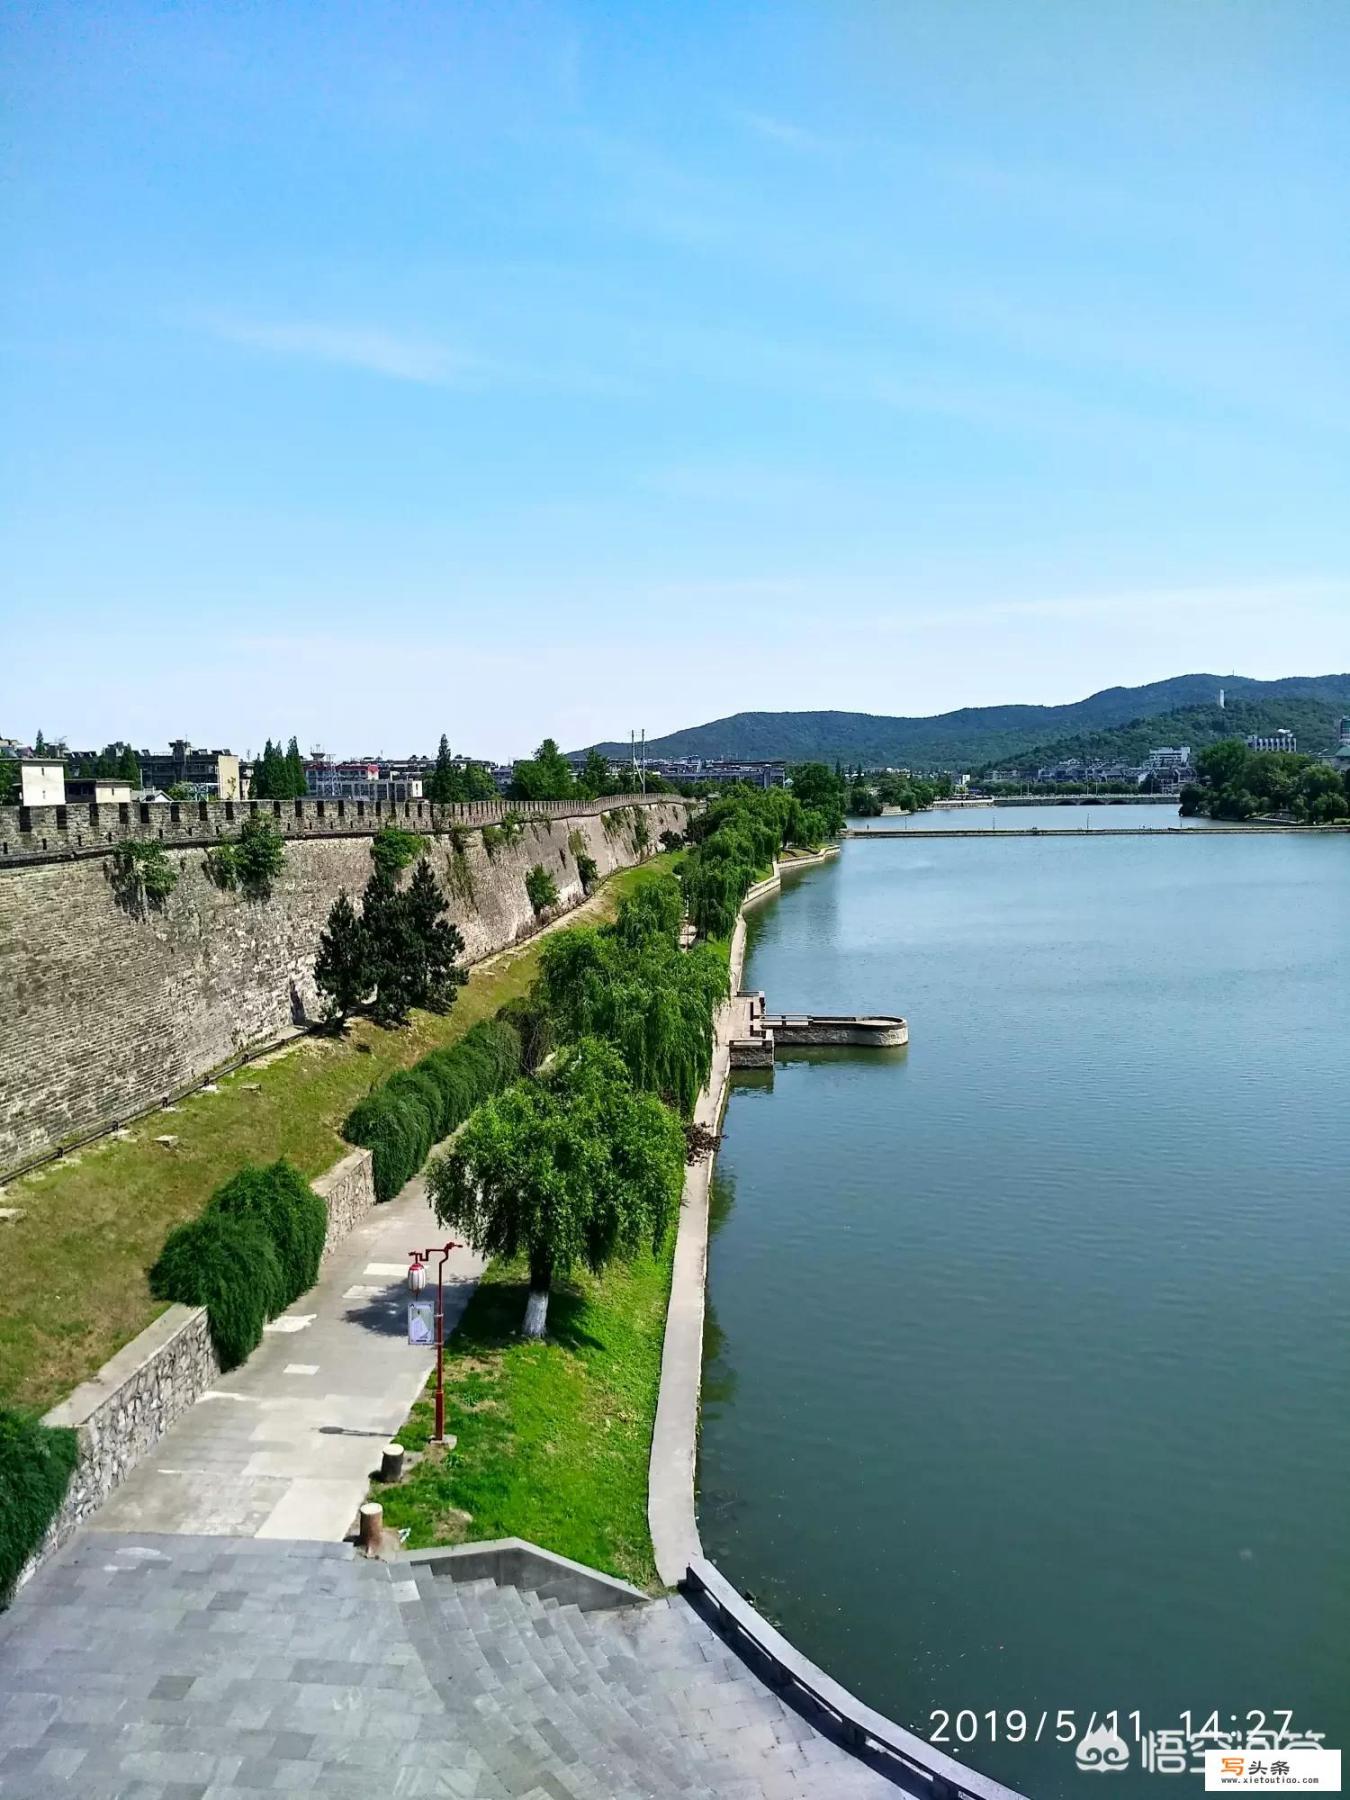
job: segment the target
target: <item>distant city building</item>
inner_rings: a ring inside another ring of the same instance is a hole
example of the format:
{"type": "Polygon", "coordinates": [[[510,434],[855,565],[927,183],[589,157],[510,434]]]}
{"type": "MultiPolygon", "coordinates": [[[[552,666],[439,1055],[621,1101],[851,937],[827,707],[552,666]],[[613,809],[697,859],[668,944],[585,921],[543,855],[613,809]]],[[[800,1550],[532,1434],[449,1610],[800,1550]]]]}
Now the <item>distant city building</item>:
{"type": "Polygon", "coordinates": [[[20,779],[20,804],[26,807],[58,806],[66,803],[64,765],[62,761],[39,758],[21,757],[19,761],[20,779]]]}
{"type": "Polygon", "coordinates": [[[1189,767],[1191,763],[1191,746],[1184,745],[1176,747],[1158,747],[1149,752],[1146,765],[1147,771],[1153,773],[1176,771],[1189,767]]]}
{"type": "Polygon", "coordinates": [[[168,751],[158,753],[143,749],[136,752],[144,787],[168,789],[177,786],[186,787],[198,798],[237,800],[243,798],[240,759],[228,750],[210,750],[195,748],[185,739],[173,740],[168,751]]]}
{"type": "Polygon", "coordinates": [[[1260,751],[1296,752],[1297,748],[1297,738],[1294,732],[1286,728],[1281,728],[1272,735],[1253,734],[1246,737],[1245,744],[1249,750],[1260,751]]]}
{"type": "MultiPolygon", "coordinates": [[[[635,788],[640,785],[642,768],[672,782],[707,782],[725,785],[740,783],[766,788],[786,786],[786,764],[778,761],[756,761],[725,759],[665,758],[648,756],[639,767],[629,758],[613,758],[608,765],[610,773],[635,788]]],[[[574,767],[580,768],[584,758],[573,757],[574,767]]]]}
{"type": "MultiPolygon", "coordinates": [[[[308,793],[315,798],[390,802],[420,799],[423,793],[423,775],[408,773],[408,764],[389,764],[376,760],[358,760],[346,762],[325,761],[308,763],[305,770],[308,793]]],[[[421,768],[423,759],[410,759],[421,768]]]]}
{"type": "Polygon", "coordinates": [[[67,802],[90,802],[101,805],[128,803],[133,799],[133,788],[129,782],[115,777],[77,777],[68,777],[65,782],[65,793],[67,802]]]}

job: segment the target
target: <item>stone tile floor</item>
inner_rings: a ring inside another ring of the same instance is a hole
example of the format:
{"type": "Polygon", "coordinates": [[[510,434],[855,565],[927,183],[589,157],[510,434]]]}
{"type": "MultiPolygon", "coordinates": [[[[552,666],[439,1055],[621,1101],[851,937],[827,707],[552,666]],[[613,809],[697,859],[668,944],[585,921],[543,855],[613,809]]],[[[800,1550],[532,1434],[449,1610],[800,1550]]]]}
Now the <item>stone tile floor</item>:
{"type": "Polygon", "coordinates": [[[438,1795],[484,1800],[880,1800],[898,1790],[826,1739],[759,1681],[681,1598],[593,1613],[488,1582],[454,1583],[421,1565],[365,1562],[344,1545],[270,1539],[83,1532],[30,1582],[0,1621],[0,1796],[12,1800],[75,1795],[87,1800],[238,1800],[314,1793],[339,1800],[438,1795]]]}

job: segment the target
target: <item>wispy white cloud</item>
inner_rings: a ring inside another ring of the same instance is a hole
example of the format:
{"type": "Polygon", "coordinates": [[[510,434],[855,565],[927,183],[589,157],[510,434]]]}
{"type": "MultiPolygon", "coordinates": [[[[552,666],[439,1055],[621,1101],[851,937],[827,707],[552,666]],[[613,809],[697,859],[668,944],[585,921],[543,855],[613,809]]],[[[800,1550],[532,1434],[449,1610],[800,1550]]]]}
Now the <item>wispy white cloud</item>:
{"type": "Polygon", "coordinates": [[[797,124],[759,111],[733,107],[731,116],[746,129],[763,138],[798,150],[815,152],[829,150],[835,147],[831,140],[797,124]]]}
{"type": "Polygon", "coordinates": [[[320,320],[273,320],[217,311],[197,312],[187,319],[188,326],[234,345],[272,355],[321,363],[404,382],[464,392],[503,388],[542,393],[627,398],[633,386],[607,371],[560,358],[527,360],[489,357],[432,337],[378,327],[336,324],[320,320]]]}
{"type": "Polygon", "coordinates": [[[340,365],[399,380],[444,387],[479,387],[505,370],[483,359],[435,341],[374,328],[343,326],[314,321],[277,322],[244,319],[225,315],[208,315],[200,321],[212,334],[228,342],[277,354],[340,365]]]}

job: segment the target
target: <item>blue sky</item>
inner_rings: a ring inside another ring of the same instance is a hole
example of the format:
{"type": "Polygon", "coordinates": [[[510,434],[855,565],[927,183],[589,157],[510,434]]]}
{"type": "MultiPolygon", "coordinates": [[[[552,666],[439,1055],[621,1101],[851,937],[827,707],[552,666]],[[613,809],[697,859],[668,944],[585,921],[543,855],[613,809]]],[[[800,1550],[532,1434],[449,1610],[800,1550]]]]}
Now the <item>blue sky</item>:
{"type": "Polygon", "coordinates": [[[1350,668],[1350,9],[1340,0],[776,0],[776,4],[94,5],[4,6],[3,590],[0,733],[258,746],[269,732],[349,751],[455,746],[505,757],[550,732],[569,746],[645,724],[650,734],[743,708],[839,707],[908,714],[1011,699],[1053,701],[1200,667],[1263,676],[1350,668]]]}

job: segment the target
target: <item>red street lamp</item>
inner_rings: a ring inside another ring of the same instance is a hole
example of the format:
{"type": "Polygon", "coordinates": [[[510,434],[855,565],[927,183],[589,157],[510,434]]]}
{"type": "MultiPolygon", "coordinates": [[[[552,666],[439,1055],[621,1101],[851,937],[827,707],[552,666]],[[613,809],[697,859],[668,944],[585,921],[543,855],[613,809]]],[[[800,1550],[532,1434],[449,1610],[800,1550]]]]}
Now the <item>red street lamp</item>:
{"type": "Polygon", "coordinates": [[[414,1294],[420,1294],[425,1289],[428,1260],[434,1255],[439,1257],[437,1276],[437,1295],[435,1317],[435,1332],[437,1352],[435,1403],[435,1429],[432,1442],[444,1442],[445,1434],[443,1361],[444,1339],[444,1301],[443,1288],[445,1263],[453,1251],[465,1246],[450,1240],[443,1246],[409,1251],[408,1288],[414,1294]]]}

